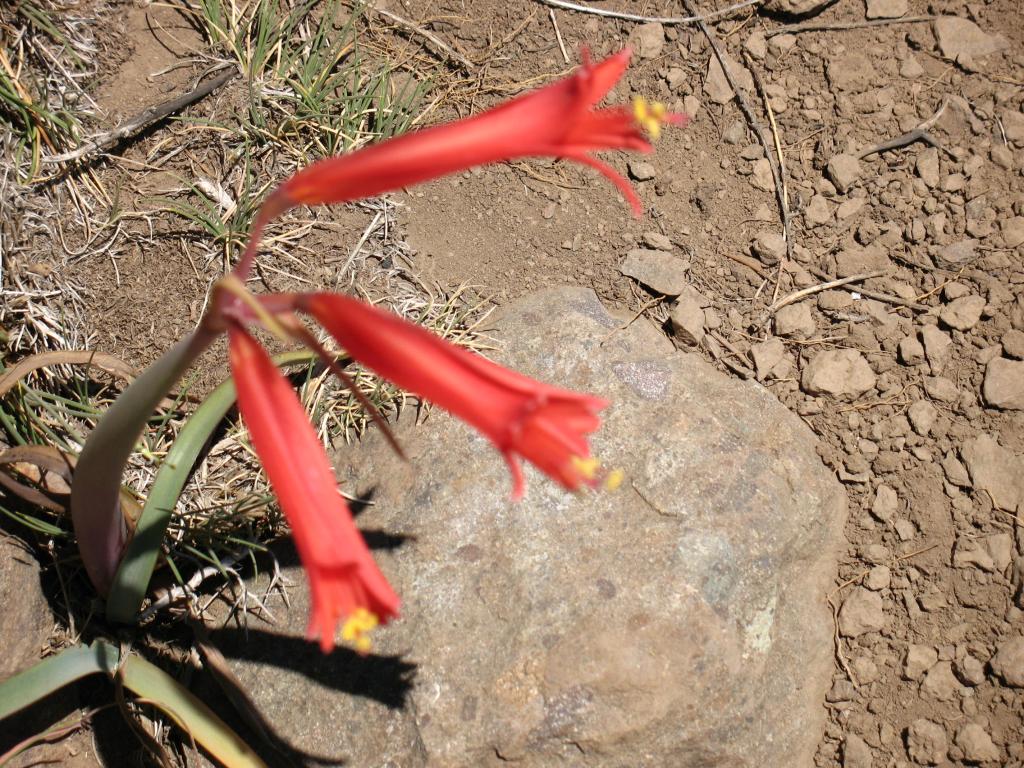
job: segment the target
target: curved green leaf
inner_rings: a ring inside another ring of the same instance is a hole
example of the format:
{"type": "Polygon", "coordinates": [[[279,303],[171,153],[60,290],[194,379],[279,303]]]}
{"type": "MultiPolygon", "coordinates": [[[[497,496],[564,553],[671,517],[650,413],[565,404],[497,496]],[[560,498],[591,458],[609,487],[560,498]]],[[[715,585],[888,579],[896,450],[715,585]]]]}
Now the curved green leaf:
{"type": "Polygon", "coordinates": [[[79,645],[67,649],[4,681],[0,686],[0,720],[38,701],[68,684],[89,675],[101,672],[111,672],[116,666],[119,654],[116,648],[104,642],[98,641],[91,646],[79,645]]]}
{"type": "MultiPolygon", "coordinates": [[[[161,544],[178,499],[202,448],[235,401],[236,395],[233,381],[228,380],[217,387],[200,405],[181,429],[158,472],[146,500],[132,540],[129,544],[114,578],[107,601],[106,614],[110,622],[133,623],[140,608],[159,554],[161,544]]],[[[310,362],[316,355],[306,349],[277,356],[274,362],[281,367],[310,362]]]]}
{"type": "Polygon", "coordinates": [[[226,768],[266,768],[265,764],[256,753],[207,706],[173,678],[158,667],[136,655],[129,655],[124,661],[119,671],[123,685],[148,702],[161,710],[185,731],[215,759],[226,768]]]}
{"type": "Polygon", "coordinates": [[[71,515],[80,554],[91,581],[101,595],[107,595],[126,543],[127,533],[120,502],[122,476],[128,460],[153,411],[204,349],[215,339],[216,334],[201,324],[192,334],[179,342],[135,379],[106,411],[86,441],[76,464],[71,493],[71,515]]]}

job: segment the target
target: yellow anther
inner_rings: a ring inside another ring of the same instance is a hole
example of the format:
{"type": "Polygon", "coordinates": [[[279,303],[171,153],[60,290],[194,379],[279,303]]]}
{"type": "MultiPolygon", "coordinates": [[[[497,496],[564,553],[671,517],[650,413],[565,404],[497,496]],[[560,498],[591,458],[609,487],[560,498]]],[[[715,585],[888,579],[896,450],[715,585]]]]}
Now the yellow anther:
{"type": "Polygon", "coordinates": [[[378,617],[366,608],[358,608],[346,619],[341,631],[341,640],[354,647],[356,651],[362,654],[368,653],[373,648],[369,633],[380,624],[378,617]]]}
{"type": "Polygon", "coordinates": [[[662,125],[668,113],[665,105],[659,102],[648,102],[642,97],[635,97],[633,104],[634,117],[639,125],[654,139],[659,139],[662,125]]]}
{"type": "Polygon", "coordinates": [[[609,472],[604,482],[604,486],[607,491],[614,491],[618,489],[624,480],[625,474],[623,470],[619,469],[615,469],[609,472]]]}
{"type": "Polygon", "coordinates": [[[600,467],[600,461],[593,457],[584,458],[577,456],[572,456],[572,462],[574,467],[585,479],[590,480],[595,478],[600,467]]]}

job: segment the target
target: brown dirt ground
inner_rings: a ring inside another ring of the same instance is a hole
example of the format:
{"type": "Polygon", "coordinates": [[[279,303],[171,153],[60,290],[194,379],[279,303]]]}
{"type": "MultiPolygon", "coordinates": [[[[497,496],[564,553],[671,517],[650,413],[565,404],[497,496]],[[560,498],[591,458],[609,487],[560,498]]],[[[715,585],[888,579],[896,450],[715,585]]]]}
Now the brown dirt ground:
{"type": "MultiPolygon", "coordinates": [[[[628,312],[646,307],[660,322],[670,307],[618,271],[624,257],[650,231],[669,236],[675,254],[689,263],[688,279],[710,304],[705,318],[715,337],[696,350],[729,371],[753,371],[752,350],[769,338],[782,339],[781,363],[756,377],[820,436],[822,457],[845,483],[851,499],[847,541],[832,599],[838,608],[850,596],[872,592],[882,599],[874,631],[837,633],[835,684],[826,704],[831,715],[816,758],[818,766],[902,766],[918,762],[911,726],[922,718],[936,724],[948,743],[940,764],[1024,766],[1024,690],[1006,685],[985,665],[1003,643],[1022,634],[1024,532],[1020,509],[997,509],[978,477],[965,477],[958,459],[969,442],[987,434],[1023,461],[1024,411],[989,407],[981,390],[988,362],[1003,355],[1008,331],[1024,329],[1024,252],[1009,222],[1024,213],[1024,135],[1006,145],[1002,110],[1021,110],[1024,93],[1024,17],[1016,0],[975,3],[909,0],[909,14],[950,14],[970,19],[1008,42],[1002,51],[960,67],[940,54],[930,24],[897,24],[850,30],[812,31],[769,39],[766,56],[750,59],[770,97],[785,159],[795,257],[782,268],[751,258],[751,242],[762,232],[782,233],[774,191],[756,186],[760,149],[735,102],[715,104],[703,90],[711,52],[702,34],[691,26],[665,27],[661,53],[637,60],[612,100],[643,94],[681,110],[687,95],[701,104],[689,128],[669,131],[654,154],[655,178],[636,184],[647,214],[635,220],[612,187],[590,171],[563,163],[527,162],[476,170],[395,195],[404,208],[401,222],[423,278],[451,287],[467,281],[498,304],[548,284],[591,285],[606,302],[628,312]],[[843,194],[828,180],[824,165],[835,153],[859,151],[911,129],[950,98],[933,134],[950,155],[939,153],[937,179],[930,178],[924,143],[864,158],[860,175],[843,194]],[[874,384],[857,397],[809,395],[801,377],[823,351],[857,349],[870,366],[874,384]],[[830,277],[880,269],[886,274],[802,300],[795,331],[762,322],[771,299],[830,277]],[[943,308],[961,294],[984,297],[980,318],[959,331],[939,318],[943,308]],[[1011,563],[994,556],[971,563],[952,556],[1009,533],[1011,563]],[[918,362],[909,341],[928,326],[950,344],[918,362]],[[943,261],[943,249],[971,236],[977,249],[959,264],[943,261]],[[918,309],[850,296],[861,289],[917,302],[918,309]],[[895,490],[895,509],[873,508],[880,485],[895,490]],[[930,410],[934,406],[934,423],[925,429],[915,417],[930,410]],[[906,669],[907,654],[923,660],[923,669],[906,669]]],[[[127,227],[126,243],[105,257],[76,260],[68,273],[90,292],[89,316],[98,347],[143,365],[184,332],[197,317],[203,293],[223,265],[191,260],[179,225],[156,218],[154,246],[131,242],[149,224],[139,219],[127,227]]],[[[399,8],[482,65],[472,78],[452,78],[460,112],[494,103],[508,85],[566,72],[547,8],[525,0],[408,0],[399,8]]],[[[96,93],[113,120],[184,86],[193,72],[186,68],[159,79],[146,78],[202,44],[167,8],[156,5],[111,19],[120,46],[96,93]]],[[[97,169],[107,189],[119,188],[125,210],[143,210],[145,197],[175,181],[140,164],[157,143],[184,130],[171,123],[123,149],[122,158],[97,169]]],[[[571,55],[585,42],[598,56],[616,50],[637,33],[634,23],[558,11],[557,24],[571,55]]],[[[733,57],[786,20],[751,11],[714,25],[713,30],[733,57]]],[[[317,234],[313,256],[325,260],[350,250],[369,217],[351,209],[331,214],[342,234],[317,234]]],[[[828,23],[863,21],[866,11],[860,0],[840,0],[812,19],[828,23]]],[[[241,98],[237,85],[192,108],[194,114],[216,114],[241,98]]],[[[678,2],[599,3],[642,13],[683,13],[678,2]]],[[[746,97],[764,121],[763,99],[754,91],[746,97]]],[[[625,172],[627,157],[612,155],[609,162],[625,172]]]]}

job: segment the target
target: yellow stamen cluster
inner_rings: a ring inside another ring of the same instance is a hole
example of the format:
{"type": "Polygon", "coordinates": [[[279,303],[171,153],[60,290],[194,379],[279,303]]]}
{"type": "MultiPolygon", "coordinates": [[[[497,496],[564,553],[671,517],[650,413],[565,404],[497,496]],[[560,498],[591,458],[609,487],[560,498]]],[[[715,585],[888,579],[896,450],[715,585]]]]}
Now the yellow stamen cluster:
{"type": "Polygon", "coordinates": [[[668,113],[666,106],[659,102],[649,102],[641,97],[635,97],[633,104],[634,116],[638,124],[654,139],[659,139],[662,125],[668,113]]]}
{"type": "Polygon", "coordinates": [[[603,487],[609,491],[615,491],[622,485],[625,475],[622,469],[615,469],[604,474],[601,470],[601,464],[598,458],[573,456],[571,460],[574,468],[587,480],[593,480],[603,475],[603,487]]]}
{"type": "Polygon", "coordinates": [[[362,654],[368,653],[373,648],[369,633],[380,624],[378,617],[366,608],[358,608],[346,619],[341,631],[341,641],[353,647],[358,652],[362,654]]]}

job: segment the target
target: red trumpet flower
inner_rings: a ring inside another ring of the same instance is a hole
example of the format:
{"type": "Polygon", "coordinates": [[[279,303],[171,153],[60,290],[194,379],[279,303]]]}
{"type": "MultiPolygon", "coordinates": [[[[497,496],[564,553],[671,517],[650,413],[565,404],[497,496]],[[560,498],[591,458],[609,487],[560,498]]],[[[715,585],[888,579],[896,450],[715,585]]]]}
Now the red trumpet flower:
{"type": "Polygon", "coordinates": [[[374,561],[338,490],[332,467],[292,387],[280,373],[264,349],[241,327],[232,326],[229,330],[230,363],[237,391],[238,407],[249,430],[254,450],[258,454],[290,527],[299,555],[309,578],[312,601],[312,614],[308,631],[309,637],[318,637],[324,653],[331,650],[338,621],[343,620],[342,638],[363,653],[370,649],[368,631],[398,614],[399,600],[374,561]]]}
{"type": "Polygon", "coordinates": [[[608,404],[602,399],[546,385],[502,367],[455,345],[392,314],[345,295],[319,293],[296,296],[296,307],[316,318],[352,358],[391,382],[461,418],[491,440],[509,465],[514,481],[513,498],[521,498],[524,484],[518,458],[523,458],[568,489],[575,490],[583,484],[596,485],[596,461],[589,458],[589,450],[585,437],[601,424],[596,413],[608,404]]]}
{"type": "Polygon", "coordinates": [[[637,99],[631,107],[593,108],[621,78],[631,56],[628,48],[593,64],[584,50],[584,64],[567,78],[509,101],[475,116],[411,133],[345,155],[324,159],[295,174],[273,192],[262,208],[247,249],[235,272],[241,276],[247,275],[264,224],[294,206],[344,202],[369,197],[483,164],[533,156],[548,156],[573,160],[593,167],[612,181],[627,199],[638,216],[643,209],[631,185],[620,174],[590,154],[603,149],[626,149],[649,153],[652,148],[647,136],[658,137],[662,123],[684,123],[687,117],[667,112],[664,106],[637,99]]]}
{"type": "Polygon", "coordinates": [[[398,614],[398,598],[375,565],[338,492],[331,467],[293,391],[243,326],[256,320],[315,347],[315,340],[292,323],[295,310],[307,313],[319,321],[355,359],[383,377],[465,420],[490,439],[507,461],[514,480],[513,497],[523,495],[521,459],[526,459],[569,490],[597,483],[597,462],[590,457],[586,436],[599,426],[598,412],[608,404],[604,400],[542,384],[491,363],[393,315],[349,297],[334,294],[280,295],[252,299],[238,281],[248,275],[265,223],[293,206],[334,203],[364,198],[485,163],[529,156],[563,157],[592,166],[613,181],[639,214],[640,202],[627,180],[590,154],[603,149],[652,150],[647,136],[657,137],[663,123],[683,123],[685,116],[669,114],[662,105],[637,100],[632,107],[594,108],[622,76],[631,54],[625,50],[595,64],[588,60],[570,77],[512,100],[477,116],[416,132],[310,166],[279,186],[260,209],[245,253],[213,305],[210,327],[229,330],[232,370],[237,385],[239,408],[290,526],[311,584],[314,605],[309,632],[329,651],[338,621],[345,619],[342,637],[364,652],[369,646],[368,629],[398,614]]]}

